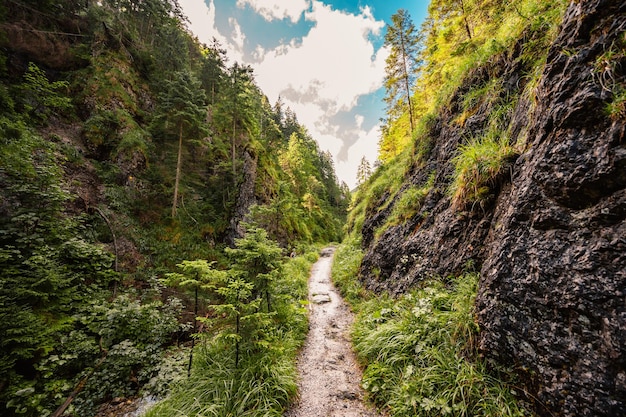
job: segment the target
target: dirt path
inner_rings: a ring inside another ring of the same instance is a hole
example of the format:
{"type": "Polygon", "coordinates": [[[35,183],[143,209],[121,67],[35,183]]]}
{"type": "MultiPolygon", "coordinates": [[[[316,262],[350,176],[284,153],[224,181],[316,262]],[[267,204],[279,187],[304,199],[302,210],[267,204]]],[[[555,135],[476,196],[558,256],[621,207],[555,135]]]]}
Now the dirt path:
{"type": "Polygon", "coordinates": [[[380,417],[378,413],[363,404],[363,392],[360,385],[362,375],[352,350],[349,335],[350,326],[353,320],[353,314],[330,281],[330,273],[334,249],[328,248],[323,251],[322,255],[312,269],[309,281],[309,293],[310,309],[309,324],[310,330],[298,363],[300,378],[299,386],[300,398],[299,403],[293,409],[286,413],[284,417],[380,417]]]}

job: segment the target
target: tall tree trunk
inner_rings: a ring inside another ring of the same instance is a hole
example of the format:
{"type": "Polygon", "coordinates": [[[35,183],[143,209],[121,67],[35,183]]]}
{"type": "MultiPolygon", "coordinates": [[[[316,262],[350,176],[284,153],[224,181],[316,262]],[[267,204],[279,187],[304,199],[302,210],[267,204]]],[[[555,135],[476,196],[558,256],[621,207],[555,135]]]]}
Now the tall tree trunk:
{"type": "Polygon", "coordinates": [[[463,18],[465,29],[469,39],[470,41],[472,38],[472,36],[468,20],[464,2],[463,0],[460,0],[463,18]]]}
{"type": "Polygon", "coordinates": [[[232,139],[232,167],[234,187],[236,188],[237,184],[236,173],[236,132],[237,110],[237,96],[238,92],[237,83],[237,67],[235,67],[233,71],[233,116],[232,139]]]}
{"type": "Polygon", "coordinates": [[[184,124],[180,123],[179,128],[179,139],[178,154],[176,170],[176,174],[174,192],[172,208],[172,218],[176,217],[177,211],[177,204],[180,178],[181,174],[182,157],[183,131],[183,125],[184,124]]]}
{"type": "Polygon", "coordinates": [[[401,43],[403,63],[404,68],[403,75],[405,87],[405,91],[407,100],[409,112],[411,135],[414,129],[414,119],[412,106],[410,86],[409,79],[408,66],[407,61],[408,57],[406,52],[406,48],[404,34],[400,30],[401,43]]]}
{"type": "Polygon", "coordinates": [[[235,187],[236,187],[237,183],[236,176],[236,118],[234,114],[233,119],[233,128],[231,149],[232,155],[232,167],[233,179],[235,187]]]}
{"type": "MultiPolygon", "coordinates": [[[[237,340],[235,346],[236,350],[235,355],[235,366],[236,370],[238,368],[239,358],[239,340],[237,340]]],[[[238,337],[240,333],[240,315],[241,314],[237,313],[236,320],[236,333],[238,337]]]]}
{"type": "Polygon", "coordinates": [[[196,283],[195,292],[195,298],[194,315],[193,330],[192,341],[189,359],[188,368],[188,379],[191,375],[192,364],[193,358],[193,352],[195,345],[195,338],[194,336],[196,332],[197,327],[198,305],[198,286],[196,283]]]}

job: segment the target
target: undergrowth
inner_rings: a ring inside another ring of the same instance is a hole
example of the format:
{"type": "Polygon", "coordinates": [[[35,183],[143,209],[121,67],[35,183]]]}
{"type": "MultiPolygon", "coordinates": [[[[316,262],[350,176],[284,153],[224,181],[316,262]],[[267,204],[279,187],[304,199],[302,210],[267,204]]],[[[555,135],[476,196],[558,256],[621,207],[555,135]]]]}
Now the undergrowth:
{"type": "Polygon", "coordinates": [[[207,416],[224,417],[228,416],[255,417],[281,416],[285,409],[297,394],[297,379],[296,356],[306,336],[307,324],[305,304],[307,295],[307,281],[311,265],[317,257],[311,253],[291,259],[283,265],[283,273],[274,283],[273,306],[275,310],[276,324],[267,330],[263,338],[265,343],[245,352],[236,364],[235,347],[230,339],[217,336],[213,333],[200,335],[199,344],[190,377],[182,379],[175,383],[169,396],[147,412],[146,417],[181,416],[207,416]]]}
{"type": "Polygon", "coordinates": [[[338,246],[334,258],[332,268],[332,279],[344,298],[351,306],[356,307],[368,294],[355,277],[358,275],[359,268],[364,254],[360,248],[360,243],[355,237],[351,236],[345,239],[344,243],[338,246]]]}
{"type": "Polygon", "coordinates": [[[475,322],[474,307],[478,278],[477,273],[466,273],[447,284],[439,280],[432,280],[423,287],[395,299],[387,295],[375,296],[365,293],[356,278],[362,254],[356,240],[349,240],[338,248],[333,270],[333,280],[358,313],[352,334],[355,349],[359,359],[365,368],[362,384],[368,393],[370,400],[393,417],[418,416],[522,416],[530,415],[516,400],[511,386],[505,382],[511,378],[505,370],[489,369],[477,354],[476,339],[480,330],[475,322]]]}
{"type": "Polygon", "coordinates": [[[385,221],[385,223],[376,230],[375,237],[379,238],[388,228],[402,224],[414,217],[419,212],[426,197],[433,188],[435,176],[433,171],[425,183],[420,186],[412,186],[407,188],[396,201],[390,214],[385,221]]]}

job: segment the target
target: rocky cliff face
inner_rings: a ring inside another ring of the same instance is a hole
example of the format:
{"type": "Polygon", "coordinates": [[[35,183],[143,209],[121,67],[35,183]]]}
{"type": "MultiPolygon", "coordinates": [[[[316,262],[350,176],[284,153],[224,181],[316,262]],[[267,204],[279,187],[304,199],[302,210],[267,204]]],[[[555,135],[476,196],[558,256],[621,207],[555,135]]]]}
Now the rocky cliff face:
{"type": "Polygon", "coordinates": [[[361,270],[362,279],[369,288],[399,293],[433,275],[444,276],[458,274],[470,260],[482,271],[476,311],[481,330],[480,349],[486,358],[516,369],[539,416],[626,416],[626,116],[622,110],[607,112],[607,106],[620,100],[616,97],[626,86],[626,3],[615,0],[587,0],[570,3],[557,39],[553,42],[534,98],[521,94],[510,116],[512,142],[523,151],[492,185],[492,196],[475,207],[455,208],[444,191],[452,171],[450,161],[463,138],[483,129],[491,109],[487,102],[461,123],[457,122],[464,93],[484,80],[498,78],[509,95],[525,88],[523,60],[518,59],[527,42],[522,39],[514,49],[471,74],[429,130],[433,143],[425,163],[411,169],[406,186],[424,183],[431,172],[436,171],[434,187],[426,197],[418,214],[406,224],[388,229],[376,242],[372,232],[384,221],[389,209],[368,216],[363,229],[366,252],[361,270]]]}
{"type": "Polygon", "coordinates": [[[538,104],[529,134],[533,144],[515,166],[511,190],[502,196],[494,214],[478,298],[478,315],[482,330],[481,347],[488,357],[521,368],[544,414],[576,416],[626,416],[626,164],[625,119],[608,119],[604,111],[612,89],[625,81],[626,59],[603,62],[611,48],[624,40],[626,3],[615,1],[574,2],[569,8],[559,37],[551,49],[546,69],[538,91],[538,104]],[[610,79],[611,85],[603,85],[602,78],[610,79]]]}
{"type": "Polygon", "coordinates": [[[257,157],[252,155],[251,151],[247,150],[244,152],[243,171],[243,181],[240,186],[234,213],[230,221],[230,226],[226,238],[226,242],[229,246],[234,247],[236,239],[242,238],[245,233],[244,227],[242,223],[246,220],[252,206],[256,204],[257,200],[255,194],[255,184],[257,177],[257,172],[258,164],[257,157]]]}

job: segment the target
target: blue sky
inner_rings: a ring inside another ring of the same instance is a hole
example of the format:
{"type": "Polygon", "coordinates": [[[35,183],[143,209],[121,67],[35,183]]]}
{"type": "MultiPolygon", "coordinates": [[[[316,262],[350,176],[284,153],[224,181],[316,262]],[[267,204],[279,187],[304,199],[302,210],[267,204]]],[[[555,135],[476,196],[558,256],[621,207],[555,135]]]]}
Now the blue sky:
{"type": "Polygon", "coordinates": [[[337,176],[352,188],[356,182],[356,170],[363,155],[372,163],[376,160],[379,135],[379,119],[384,116],[383,83],[386,50],[383,46],[385,25],[390,22],[391,15],[401,8],[408,10],[416,26],[425,18],[429,0],[179,0],[190,21],[190,29],[202,42],[209,43],[214,36],[228,51],[229,65],[235,61],[253,66],[257,83],[273,104],[279,98],[296,113],[300,122],[318,142],[322,150],[329,150],[334,157],[337,176]]]}

